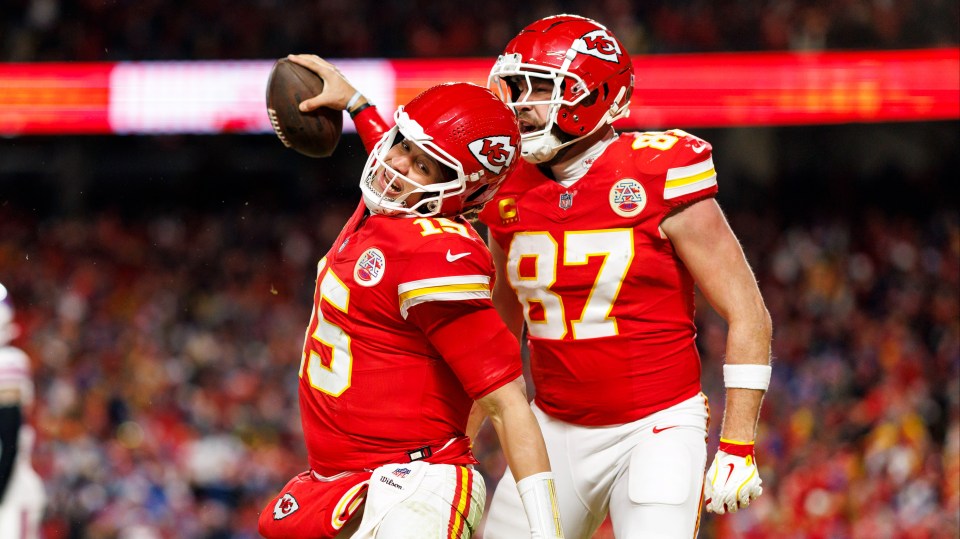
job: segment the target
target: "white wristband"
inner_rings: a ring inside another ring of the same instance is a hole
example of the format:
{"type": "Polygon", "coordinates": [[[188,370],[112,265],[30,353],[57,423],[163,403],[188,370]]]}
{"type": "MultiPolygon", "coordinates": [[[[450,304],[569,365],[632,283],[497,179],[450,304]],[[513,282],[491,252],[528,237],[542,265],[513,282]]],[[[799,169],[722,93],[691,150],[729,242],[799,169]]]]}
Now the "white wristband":
{"type": "Polygon", "coordinates": [[[516,483],[525,512],[529,521],[532,539],[552,539],[563,538],[553,476],[553,472],[542,472],[525,477],[516,483]]]}
{"type": "Polygon", "coordinates": [[[349,112],[352,107],[359,101],[363,94],[358,90],[353,94],[346,104],[345,109],[349,112]]]}
{"type": "Polygon", "coordinates": [[[723,366],[724,384],[726,388],[735,388],[754,389],[766,391],[768,389],[772,371],[771,365],[747,364],[726,364],[723,366]]]}

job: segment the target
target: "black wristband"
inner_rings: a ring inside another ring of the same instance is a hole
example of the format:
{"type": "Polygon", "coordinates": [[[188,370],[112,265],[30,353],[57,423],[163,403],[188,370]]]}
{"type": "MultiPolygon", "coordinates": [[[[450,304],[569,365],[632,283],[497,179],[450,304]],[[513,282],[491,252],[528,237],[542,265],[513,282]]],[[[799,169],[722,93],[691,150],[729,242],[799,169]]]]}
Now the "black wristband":
{"type": "Polygon", "coordinates": [[[352,110],[348,112],[352,120],[361,112],[372,105],[370,102],[366,102],[352,110]]]}

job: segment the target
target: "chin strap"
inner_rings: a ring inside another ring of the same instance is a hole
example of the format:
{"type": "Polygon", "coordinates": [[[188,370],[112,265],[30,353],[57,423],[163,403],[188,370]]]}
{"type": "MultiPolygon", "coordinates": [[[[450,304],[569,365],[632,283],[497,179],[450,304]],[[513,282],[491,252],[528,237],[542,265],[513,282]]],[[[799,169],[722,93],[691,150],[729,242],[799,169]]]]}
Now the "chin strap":
{"type": "Polygon", "coordinates": [[[546,134],[534,140],[526,141],[521,141],[521,156],[527,161],[533,164],[538,164],[547,162],[554,158],[560,150],[580,141],[594,134],[601,128],[608,125],[609,121],[601,121],[589,132],[583,135],[561,143],[558,137],[552,133],[546,134]]]}
{"type": "Polygon", "coordinates": [[[544,163],[552,159],[562,147],[567,144],[561,143],[557,136],[552,133],[547,133],[536,139],[521,142],[521,155],[523,159],[532,164],[544,163]]]}

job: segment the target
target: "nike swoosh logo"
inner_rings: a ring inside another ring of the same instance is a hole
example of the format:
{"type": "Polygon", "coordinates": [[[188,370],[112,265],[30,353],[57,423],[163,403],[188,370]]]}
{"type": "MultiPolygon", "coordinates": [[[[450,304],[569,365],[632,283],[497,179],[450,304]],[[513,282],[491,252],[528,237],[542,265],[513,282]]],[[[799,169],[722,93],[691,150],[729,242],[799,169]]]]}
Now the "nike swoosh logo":
{"type": "Polygon", "coordinates": [[[663,427],[665,428],[660,428],[656,426],[653,427],[652,432],[655,434],[659,433],[666,430],[672,429],[677,427],[677,425],[672,425],[674,426],[663,427]]]}
{"type": "Polygon", "coordinates": [[[724,483],[728,482],[734,470],[735,466],[733,463],[729,463],[731,464],[728,464],[729,470],[728,475],[724,483]]]}
{"type": "Polygon", "coordinates": [[[465,252],[456,254],[452,254],[449,249],[446,254],[446,260],[449,262],[454,262],[458,260],[471,254],[471,252],[465,252]]]}
{"type": "Polygon", "coordinates": [[[691,150],[698,154],[703,152],[706,147],[706,144],[699,144],[696,146],[691,146],[691,150]]]}

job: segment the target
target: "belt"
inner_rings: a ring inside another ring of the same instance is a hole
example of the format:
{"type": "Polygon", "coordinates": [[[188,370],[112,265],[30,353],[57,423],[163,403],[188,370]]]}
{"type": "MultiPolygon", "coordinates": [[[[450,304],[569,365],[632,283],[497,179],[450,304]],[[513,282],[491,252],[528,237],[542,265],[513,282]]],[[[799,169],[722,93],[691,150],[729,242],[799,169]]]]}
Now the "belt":
{"type": "Polygon", "coordinates": [[[441,446],[425,446],[412,450],[406,451],[406,453],[411,462],[426,459],[433,455],[434,453],[442,451],[459,439],[457,438],[452,438],[441,446]]]}

